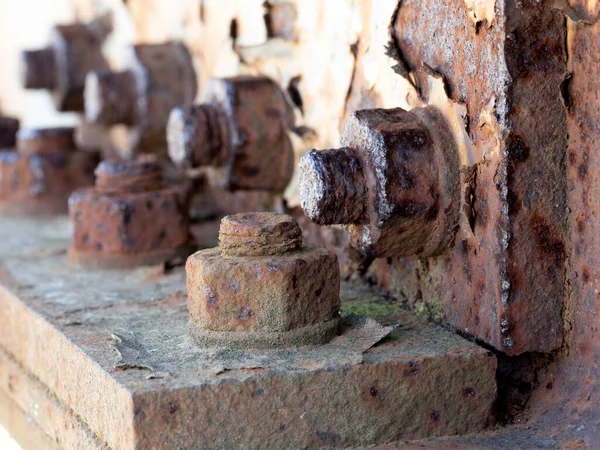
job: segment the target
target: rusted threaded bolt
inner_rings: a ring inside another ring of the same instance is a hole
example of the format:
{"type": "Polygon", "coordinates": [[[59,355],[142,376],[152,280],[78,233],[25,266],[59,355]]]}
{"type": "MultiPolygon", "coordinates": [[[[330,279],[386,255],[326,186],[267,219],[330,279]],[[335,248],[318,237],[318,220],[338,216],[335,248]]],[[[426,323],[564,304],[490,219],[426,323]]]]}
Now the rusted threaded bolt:
{"type": "Polygon", "coordinates": [[[167,136],[170,157],[175,164],[185,167],[195,167],[213,166],[221,169],[221,185],[230,190],[256,190],[283,191],[291,179],[294,161],[293,149],[287,132],[293,120],[281,89],[270,78],[243,76],[239,77],[210,80],[205,104],[176,108],[171,113],[167,129],[167,136]]]}
{"type": "Polygon", "coordinates": [[[21,52],[22,66],[21,72],[22,84],[26,89],[43,89],[50,90],[56,107],[60,111],[71,111],[80,112],[84,110],[84,102],[83,93],[86,74],[93,70],[108,69],[108,64],[102,53],[101,46],[106,35],[99,32],[98,27],[93,24],[74,24],[55,27],[53,31],[51,45],[46,48],[21,52]]]}
{"type": "Polygon", "coordinates": [[[303,182],[300,186],[300,195],[302,202],[302,206],[307,216],[320,225],[363,223],[364,211],[366,205],[365,198],[367,191],[360,161],[351,148],[341,148],[343,149],[316,151],[311,152],[308,157],[302,159],[300,169],[304,175],[303,182]]]}
{"type": "Polygon", "coordinates": [[[218,104],[201,104],[173,109],[171,113],[168,126],[168,133],[169,155],[171,159],[176,165],[184,167],[221,166],[226,162],[230,152],[231,134],[227,116],[218,104]]]}
{"type": "Polygon", "coordinates": [[[37,50],[23,51],[21,55],[22,61],[22,84],[25,89],[40,89],[53,90],[56,86],[57,81],[56,76],[57,69],[54,49],[49,47],[37,50]]]}
{"type": "Polygon", "coordinates": [[[119,124],[133,125],[137,120],[137,85],[133,71],[113,72],[106,70],[90,73],[86,81],[85,95],[86,113],[87,120],[94,123],[100,123],[108,126],[119,124]]]}
{"type": "Polygon", "coordinates": [[[183,186],[165,186],[162,182],[162,173],[156,160],[149,156],[130,161],[103,161],[96,170],[96,187],[74,191],[69,200],[69,210],[74,229],[73,243],[69,251],[70,261],[76,265],[93,268],[128,268],[144,265],[153,265],[178,257],[187,257],[193,249],[190,238],[187,194],[183,186]]]}
{"type": "Polygon", "coordinates": [[[15,147],[16,141],[16,136],[20,125],[20,121],[18,119],[4,116],[0,116],[0,149],[6,149],[15,147]]]}
{"type": "Polygon", "coordinates": [[[17,135],[17,151],[9,150],[0,152],[0,211],[16,214],[37,215],[50,215],[67,213],[68,197],[75,190],[81,187],[92,185],[94,181],[93,169],[98,164],[99,156],[97,152],[78,151],[74,143],[74,128],[54,128],[50,129],[21,129],[17,135]]]}
{"type": "Polygon", "coordinates": [[[460,183],[458,150],[449,126],[440,111],[431,106],[407,112],[399,108],[387,110],[381,109],[358,111],[347,120],[341,141],[343,149],[310,152],[301,159],[299,188],[302,207],[309,218],[320,225],[348,224],[352,245],[369,256],[380,257],[419,255],[430,256],[443,252],[451,245],[458,222],[460,203],[460,183]]]}
{"type": "Polygon", "coordinates": [[[339,268],[335,254],[322,247],[302,244],[302,236],[299,226],[291,216],[272,213],[245,213],[226,217],[221,222],[219,248],[200,251],[189,257],[186,266],[191,336],[198,345],[212,347],[247,348],[290,347],[325,343],[337,334],[340,325],[339,308],[339,268]]]}
{"type": "Polygon", "coordinates": [[[97,168],[95,172],[96,176],[96,191],[109,194],[117,194],[121,192],[143,192],[157,190],[162,187],[162,173],[159,165],[154,158],[142,157],[135,161],[103,161],[97,168]]]}
{"type": "Polygon", "coordinates": [[[197,88],[197,82],[191,56],[186,46],[180,42],[170,42],[162,44],[143,44],[134,46],[131,60],[128,70],[116,73],[104,70],[89,73],[85,84],[85,107],[87,121],[109,126],[119,124],[123,124],[133,128],[138,136],[137,140],[133,145],[135,150],[152,153],[166,153],[166,127],[171,110],[177,106],[191,104],[195,99],[197,88]]]}

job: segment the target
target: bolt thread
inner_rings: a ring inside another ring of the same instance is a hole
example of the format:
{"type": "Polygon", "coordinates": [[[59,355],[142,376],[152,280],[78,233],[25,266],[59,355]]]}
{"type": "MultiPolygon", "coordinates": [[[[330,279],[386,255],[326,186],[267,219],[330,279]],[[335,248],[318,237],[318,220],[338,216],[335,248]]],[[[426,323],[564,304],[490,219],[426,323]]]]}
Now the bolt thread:
{"type": "Polygon", "coordinates": [[[89,73],[86,78],[84,95],[85,99],[85,109],[86,117],[89,122],[98,123],[109,126],[119,124],[134,125],[137,120],[137,83],[133,71],[113,72],[106,70],[102,70],[89,73]]]}
{"type": "Polygon", "coordinates": [[[282,214],[266,212],[243,213],[226,217],[222,219],[219,232],[219,248],[224,256],[252,256],[281,255],[299,248],[302,243],[302,231],[294,218],[286,214],[282,214]]]}
{"type": "Polygon", "coordinates": [[[302,158],[299,167],[300,174],[299,183],[299,189],[301,205],[306,215],[314,222],[320,225],[347,224],[359,224],[365,220],[365,203],[366,189],[360,160],[356,157],[353,150],[348,148],[325,150],[320,151],[312,150],[302,158]]]}
{"type": "Polygon", "coordinates": [[[217,104],[208,103],[204,104],[175,108],[171,113],[167,129],[167,136],[170,158],[176,164],[183,167],[220,166],[226,162],[229,156],[231,145],[231,134],[228,120],[226,114],[217,104]]]}
{"type": "Polygon", "coordinates": [[[95,172],[96,178],[96,191],[107,194],[116,194],[126,192],[145,192],[160,189],[163,183],[162,172],[158,163],[152,156],[147,155],[131,161],[111,160],[105,160],[97,167],[95,172]]]}
{"type": "Polygon", "coordinates": [[[22,129],[17,132],[17,151],[23,155],[35,155],[48,154],[67,153],[73,151],[76,147],[74,136],[74,128],[64,127],[66,128],[29,129],[22,129]]]}
{"type": "Polygon", "coordinates": [[[56,87],[56,61],[53,47],[29,51],[23,51],[21,55],[21,71],[22,85],[27,89],[46,89],[51,90],[56,87]]]}

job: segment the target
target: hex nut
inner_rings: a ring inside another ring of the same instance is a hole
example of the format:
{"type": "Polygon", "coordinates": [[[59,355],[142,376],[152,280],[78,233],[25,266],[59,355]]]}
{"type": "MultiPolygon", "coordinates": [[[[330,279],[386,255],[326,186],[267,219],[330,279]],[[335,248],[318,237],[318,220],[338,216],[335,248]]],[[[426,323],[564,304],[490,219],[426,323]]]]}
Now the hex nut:
{"type": "Polygon", "coordinates": [[[386,110],[380,109],[358,111],[347,120],[342,136],[340,149],[310,152],[301,159],[299,188],[302,208],[310,219],[320,225],[347,224],[353,247],[370,257],[417,256],[435,256],[451,247],[459,219],[460,203],[460,180],[458,150],[449,126],[441,112],[432,106],[407,112],[399,108],[386,110]]]}
{"type": "Polygon", "coordinates": [[[12,149],[0,151],[0,212],[18,215],[42,216],[62,214],[68,212],[68,198],[73,191],[81,187],[93,185],[94,181],[93,171],[99,160],[98,152],[77,150],[73,138],[74,129],[70,128],[55,128],[51,129],[21,129],[18,134],[16,152],[12,149]]]}
{"type": "Polygon", "coordinates": [[[221,226],[220,247],[201,251],[189,257],[186,266],[191,337],[196,344],[207,347],[254,348],[287,347],[321,344],[328,341],[338,332],[340,324],[339,309],[340,305],[339,292],[340,279],[337,256],[323,247],[301,244],[300,228],[291,216],[272,213],[245,213],[224,218],[221,226]],[[250,251],[244,252],[241,242],[245,239],[250,251]]]}
{"type": "Polygon", "coordinates": [[[196,168],[210,166],[218,172],[219,184],[229,190],[254,190],[283,191],[292,177],[294,165],[294,153],[287,131],[293,124],[293,116],[281,90],[274,81],[266,77],[237,76],[233,78],[211,79],[204,104],[176,108],[171,113],[167,129],[167,136],[171,160],[179,166],[196,168]]]}
{"type": "Polygon", "coordinates": [[[186,257],[194,250],[190,238],[187,194],[183,186],[163,186],[160,168],[157,163],[141,159],[133,161],[104,161],[96,170],[96,187],[74,191],[69,200],[69,210],[73,228],[73,242],[69,252],[70,262],[75,265],[92,268],[115,269],[157,264],[176,257],[186,257]]]}

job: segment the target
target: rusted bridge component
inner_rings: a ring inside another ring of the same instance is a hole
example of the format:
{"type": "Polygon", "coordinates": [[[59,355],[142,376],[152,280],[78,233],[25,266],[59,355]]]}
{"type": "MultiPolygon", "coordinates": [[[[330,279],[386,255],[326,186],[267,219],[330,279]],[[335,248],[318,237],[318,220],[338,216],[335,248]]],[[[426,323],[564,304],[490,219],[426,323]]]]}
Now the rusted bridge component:
{"type": "Polygon", "coordinates": [[[16,143],[16,136],[19,128],[20,122],[18,119],[12,117],[4,116],[0,116],[0,149],[14,148],[16,143]]]}
{"type": "Polygon", "coordinates": [[[22,52],[22,84],[27,89],[45,89],[51,91],[56,108],[60,111],[67,111],[82,112],[84,108],[84,86],[87,73],[93,70],[108,69],[108,64],[102,53],[101,44],[111,28],[111,24],[103,23],[107,20],[100,19],[88,24],[77,23],[68,25],[56,26],[53,31],[51,45],[46,48],[22,52]]]}
{"type": "Polygon", "coordinates": [[[184,167],[197,167],[212,166],[218,168],[220,184],[230,190],[256,190],[283,191],[291,179],[294,161],[293,149],[287,131],[293,123],[293,117],[281,90],[275,82],[265,77],[239,77],[211,80],[205,103],[186,107],[177,108],[172,111],[167,130],[170,156],[173,162],[184,167]]]}
{"type": "Polygon", "coordinates": [[[339,314],[340,301],[339,296],[340,275],[336,255],[322,247],[302,244],[302,233],[296,221],[289,215],[270,213],[247,213],[224,217],[221,223],[219,248],[204,250],[189,257],[186,265],[188,292],[188,307],[191,316],[190,331],[195,342],[201,346],[239,348],[273,348],[325,343],[338,333],[341,321],[339,314]]]}
{"type": "Polygon", "coordinates": [[[410,255],[429,256],[440,254],[451,246],[458,222],[460,202],[460,182],[458,152],[451,132],[441,112],[431,106],[407,112],[399,108],[386,110],[380,109],[358,111],[347,120],[341,140],[342,149],[312,151],[303,157],[300,164],[300,194],[302,207],[309,218],[320,225],[348,224],[352,245],[367,255],[377,257],[406,256],[410,255]]]}
{"type": "Polygon", "coordinates": [[[196,95],[197,88],[196,75],[188,49],[180,41],[161,44],[146,44],[133,46],[133,57],[129,69],[121,72],[113,72],[106,70],[91,72],[87,77],[85,89],[85,110],[88,121],[108,126],[120,124],[126,125],[135,130],[138,135],[136,146],[141,151],[154,151],[158,148],[166,148],[165,128],[170,112],[174,107],[192,103],[196,95]]]}
{"type": "Polygon", "coordinates": [[[187,194],[183,186],[163,186],[162,173],[154,158],[147,156],[133,161],[104,161],[96,169],[96,187],[75,191],[69,200],[69,210],[74,229],[72,246],[69,251],[70,261],[76,265],[95,268],[126,268],[160,263],[178,256],[185,257],[191,253],[187,194]]]}
{"type": "Polygon", "coordinates": [[[77,150],[74,140],[74,130],[70,128],[50,128],[48,129],[22,129],[18,132],[16,150],[5,150],[0,152],[0,211],[15,214],[38,215],[50,215],[66,213],[68,209],[68,197],[75,189],[95,183],[93,171],[99,160],[98,152],[77,150]]]}

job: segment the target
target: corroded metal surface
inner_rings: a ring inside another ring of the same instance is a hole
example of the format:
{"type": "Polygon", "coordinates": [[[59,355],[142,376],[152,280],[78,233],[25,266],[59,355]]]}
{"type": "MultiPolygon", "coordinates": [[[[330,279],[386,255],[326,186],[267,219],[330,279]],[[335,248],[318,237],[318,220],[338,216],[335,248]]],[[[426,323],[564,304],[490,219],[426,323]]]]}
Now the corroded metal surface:
{"type": "Polygon", "coordinates": [[[301,160],[300,167],[300,196],[303,209],[312,220],[323,225],[350,224],[349,231],[353,247],[371,257],[412,256],[430,256],[446,252],[452,244],[459,218],[460,180],[457,149],[448,125],[439,111],[431,107],[408,112],[399,108],[387,110],[380,109],[357,111],[348,120],[341,138],[342,149],[324,152],[312,151],[301,160]]]}
{"type": "Polygon", "coordinates": [[[214,166],[218,171],[219,184],[230,190],[255,190],[284,191],[292,176],[294,161],[292,145],[287,133],[294,121],[280,87],[271,79],[264,77],[239,76],[234,78],[212,79],[204,104],[174,109],[168,123],[169,155],[176,164],[187,167],[214,166]]]}
{"type": "Polygon", "coordinates": [[[166,138],[165,129],[171,110],[177,106],[191,104],[195,98],[197,89],[196,75],[189,52],[186,46],[180,42],[169,42],[162,44],[142,44],[134,46],[132,59],[127,70],[120,72],[110,72],[106,70],[91,72],[87,77],[85,89],[85,103],[86,117],[91,122],[105,125],[126,124],[134,134],[134,141],[131,146],[140,152],[157,153],[166,152],[166,138]]]}
{"type": "Polygon", "coordinates": [[[565,31],[562,13],[545,2],[527,1],[497,5],[494,19],[474,20],[466,2],[430,0],[424,2],[401,1],[391,29],[393,54],[420,92],[422,102],[433,101],[427,78],[431,73],[442,74],[447,93],[452,101],[466,104],[468,115],[465,124],[473,151],[473,165],[463,171],[462,216],[452,256],[431,259],[406,266],[417,268],[414,273],[397,271],[398,276],[419,280],[418,296],[427,302],[442,304],[447,322],[462,332],[476,337],[508,354],[518,354],[529,351],[550,351],[559,347],[563,341],[562,312],[565,295],[566,216],[565,147],[567,133],[560,87],[566,75],[565,31]]]}
{"type": "Polygon", "coordinates": [[[184,186],[163,186],[161,169],[154,159],[143,158],[132,161],[103,161],[96,170],[96,187],[75,191],[69,199],[69,211],[73,226],[73,244],[70,250],[71,261],[77,265],[102,268],[134,267],[138,265],[158,264],[178,256],[186,257],[191,251],[188,195],[184,186]]]}
{"type": "Polygon", "coordinates": [[[198,345],[232,348],[280,348],[324,344],[338,333],[340,325],[339,308],[340,304],[339,295],[340,276],[336,255],[322,247],[302,245],[302,236],[299,226],[291,216],[272,213],[245,213],[225,217],[221,224],[218,248],[201,251],[189,257],[186,266],[189,310],[191,315],[190,330],[195,341],[198,345]]]}
{"type": "Polygon", "coordinates": [[[0,151],[0,210],[8,214],[50,215],[67,213],[69,195],[76,189],[94,184],[94,176],[93,171],[99,160],[98,152],[76,150],[73,138],[73,128],[54,128],[52,129],[21,129],[18,134],[16,151],[10,150],[0,151]]]}
{"type": "Polygon", "coordinates": [[[52,36],[52,43],[50,47],[44,49],[22,52],[22,83],[26,89],[45,89],[50,90],[57,109],[61,111],[84,111],[84,86],[87,73],[93,70],[108,69],[108,64],[102,53],[101,46],[106,35],[97,27],[97,23],[90,24],[76,24],[55,26],[52,36]]]}
{"type": "Polygon", "coordinates": [[[35,222],[4,220],[0,222],[1,234],[14,236],[11,240],[0,240],[2,283],[0,290],[0,345],[87,425],[99,440],[118,449],[216,448],[245,447],[295,448],[363,445],[401,438],[475,432],[488,423],[495,394],[495,357],[479,347],[433,325],[423,323],[404,310],[398,320],[401,326],[375,348],[371,346],[388,333],[372,322],[350,324],[340,338],[327,345],[296,350],[263,350],[252,352],[215,352],[191,346],[186,339],[188,316],[182,269],[166,274],[150,268],[131,271],[107,271],[65,270],[65,253],[70,233],[66,222],[35,222]]]}

